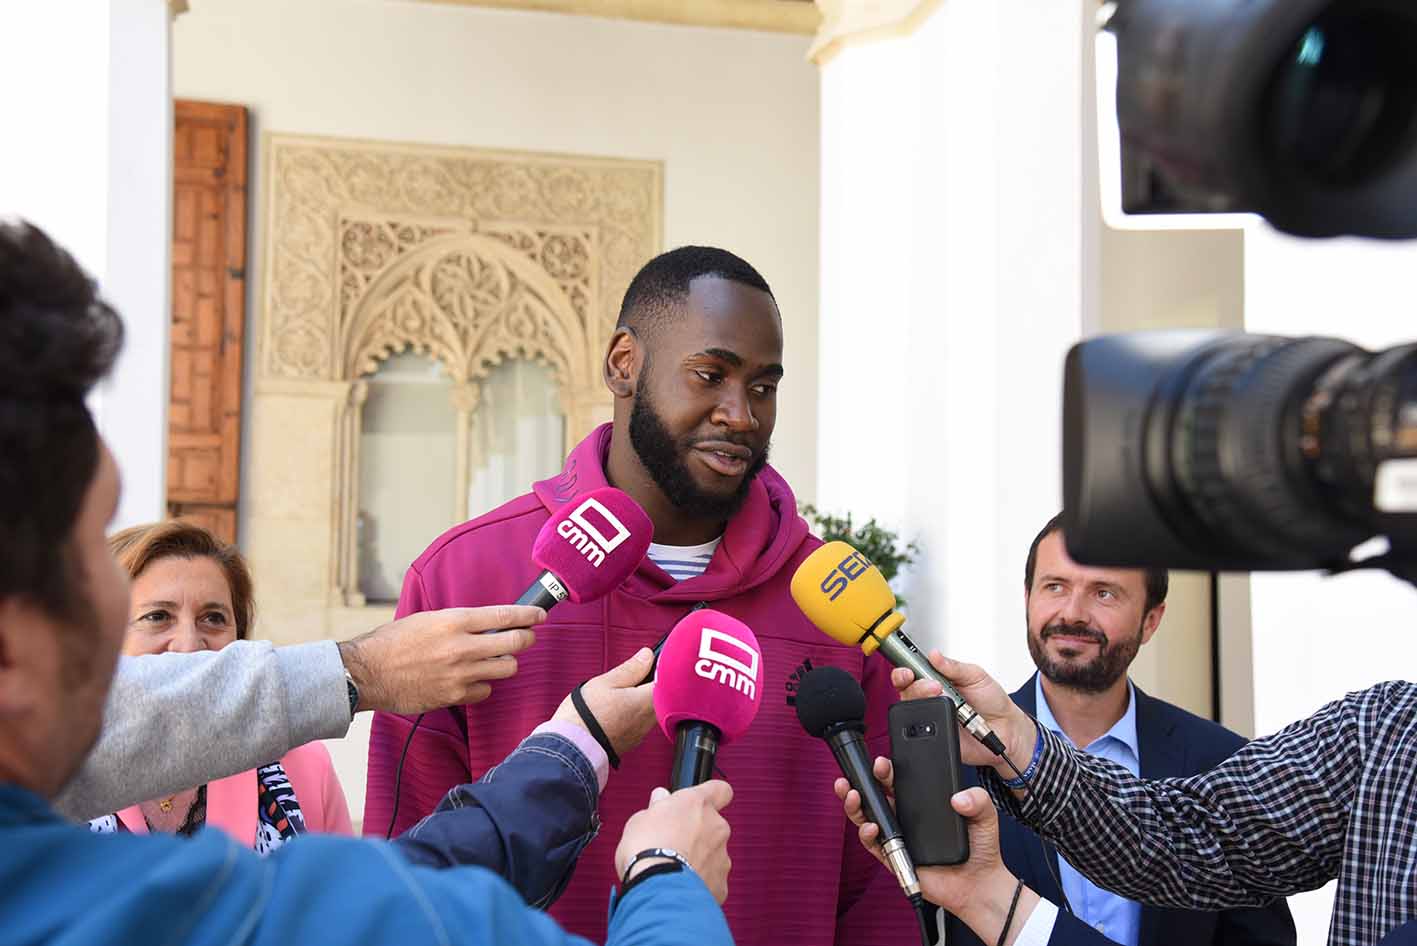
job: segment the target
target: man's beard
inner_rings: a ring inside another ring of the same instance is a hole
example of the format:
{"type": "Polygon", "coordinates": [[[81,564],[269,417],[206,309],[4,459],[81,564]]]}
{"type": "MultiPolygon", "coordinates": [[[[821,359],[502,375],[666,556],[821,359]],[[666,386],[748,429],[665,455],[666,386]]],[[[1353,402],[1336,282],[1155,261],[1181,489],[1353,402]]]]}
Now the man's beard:
{"type": "MultiPolygon", "coordinates": [[[[643,382],[635,394],[629,421],[629,436],[631,445],[656,484],[673,506],[685,515],[692,518],[727,521],[740,509],[756,476],[767,463],[768,451],[766,445],[746,471],[737,489],[729,495],[718,495],[705,492],[695,482],[683,457],[699,438],[695,436],[675,442],[654,408],[643,382]]],[[[722,434],[719,439],[751,447],[731,435],[722,434]]]]}
{"type": "Polygon", "coordinates": [[[1026,634],[1030,655],[1041,674],[1055,684],[1088,693],[1103,693],[1125,675],[1141,646],[1143,631],[1140,626],[1135,636],[1118,641],[1109,647],[1103,633],[1086,625],[1053,624],[1042,629],[1037,638],[1031,633],[1026,634]],[[1064,634],[1094,640],[1101,644],[1100,654],[1088,662],[1053,660],[1042,646],[1050,637],[1064,634]]]}

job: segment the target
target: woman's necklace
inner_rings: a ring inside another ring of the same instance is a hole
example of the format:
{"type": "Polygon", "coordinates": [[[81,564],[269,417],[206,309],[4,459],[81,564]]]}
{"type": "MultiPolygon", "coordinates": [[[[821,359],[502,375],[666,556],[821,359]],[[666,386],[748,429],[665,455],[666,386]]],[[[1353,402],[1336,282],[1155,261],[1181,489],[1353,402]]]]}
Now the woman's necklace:
{"type": "Polygon", "coordinates": [[[204,784],[193,792],[184,817],[180,823],[175,822],[174,810],[178,799],[188,793],[184,792],[142,805],[144,818],[151,833],[170,832],[185,836],[193,833],[204,824],[206,812],[206,788],[204,784]]]}

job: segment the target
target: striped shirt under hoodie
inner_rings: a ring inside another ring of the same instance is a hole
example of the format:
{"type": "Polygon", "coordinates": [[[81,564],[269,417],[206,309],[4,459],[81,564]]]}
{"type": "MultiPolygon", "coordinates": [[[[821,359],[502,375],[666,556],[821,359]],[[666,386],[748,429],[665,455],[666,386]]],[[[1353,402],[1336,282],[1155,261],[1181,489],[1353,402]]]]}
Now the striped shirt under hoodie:
{"type": "Polygon", "coordinates": [[[651,543],[646,556],[677,582],[696,577],[704,573],[721,541],[721,536],[706,543],[690,546],[680,546],[651,543]]]}

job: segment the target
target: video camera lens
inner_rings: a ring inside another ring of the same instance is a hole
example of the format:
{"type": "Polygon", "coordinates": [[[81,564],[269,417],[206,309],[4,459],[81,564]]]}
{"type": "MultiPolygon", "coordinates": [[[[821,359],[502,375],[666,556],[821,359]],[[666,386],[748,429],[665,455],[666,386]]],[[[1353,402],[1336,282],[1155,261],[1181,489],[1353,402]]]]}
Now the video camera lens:
{"type": "Polygon", "coordinates": [[[1417,52],[1417,4],[1404,0],[1116,0],[1105,29],[1115,38],[1117,115],[1121,153],[1121,207],[1127,214],[1255,212],[1283,231],[1309,237],[1355,235],[1394,238],[1417,238],[1417,72],[1411,67],[1417,52]]]}
{"type": "Polygon", "coordinates": [[[1417,562],[1417,344],[1374,353],[1337,339],[1187,332],[1153,332],[1097,338],[1076,345],[1066,359],[1064,404],[1064,531],[1071,555],[1087,564],[1229,570],[1348,568],[1351,549],[1377,534],[1387,536],[1396,556],[1408,551],[1417,562]]]}
{"type": "Polygon", "coordinates": [[[1307,28],[1276,71],[1263,99],[1259,114],[1265,118],[1265,151],[1277,165],[1321,188],[1360,187],[1395,164],[1411,147],[1417,115],[1417,77],[1411,67],[1411,51],[1417,47],[1417,24],[1409,15],[1398,15],[1379,5],[1359,3],[1333,7],[1307,28]]]}

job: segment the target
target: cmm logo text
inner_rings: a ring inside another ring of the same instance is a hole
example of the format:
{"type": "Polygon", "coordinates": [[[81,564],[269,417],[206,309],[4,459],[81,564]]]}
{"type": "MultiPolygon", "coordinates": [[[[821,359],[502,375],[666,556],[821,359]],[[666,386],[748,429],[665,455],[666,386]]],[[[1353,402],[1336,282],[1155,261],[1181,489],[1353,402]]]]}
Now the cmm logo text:
{"type": "Polygon", "coordinates": [[[596,568],[630,535],[630,531],[601,503],[593,498],[588,498],[557,526],[557,532],[582,554],[596,568]],[[598,523],[587,517],[594,516],[598,523]]]}
{"type": "Polygon", "coordinates": [[[731,635],[708,627],[703,627],[699,650],[699,658],[694,667],[695,673],[703,678],[723,684],[743,694],[750,699],[755,698],[760,656],[756,650],[731,635]]]}

